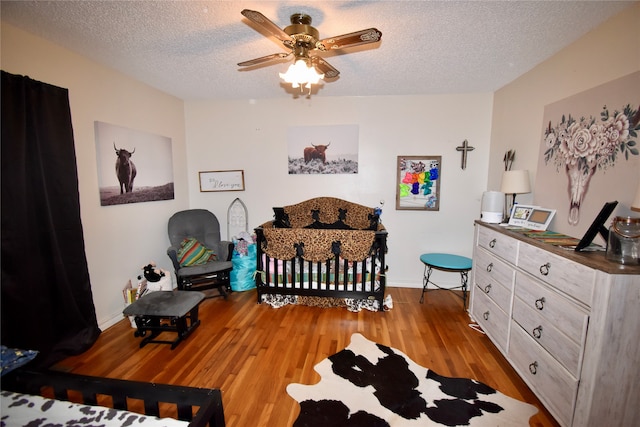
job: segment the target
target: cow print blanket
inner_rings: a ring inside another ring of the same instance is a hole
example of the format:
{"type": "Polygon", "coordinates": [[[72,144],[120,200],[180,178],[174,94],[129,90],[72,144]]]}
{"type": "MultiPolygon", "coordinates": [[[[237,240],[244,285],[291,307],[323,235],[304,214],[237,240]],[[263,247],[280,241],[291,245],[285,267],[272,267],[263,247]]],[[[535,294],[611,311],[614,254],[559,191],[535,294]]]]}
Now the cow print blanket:
{"type": "Polygon", "coordinates": [[[22,426],[33,427],[83,427],[188,427],[189,422],[168,418],[159,418],[135,413],[123,410],[119,410],[98,406],[93,406],[65,401],[51,399],[35,395],[28,395],[2,390],[0,394],[1,405],[0,420],[0,427],[22,426]]]}
{"type": "Polygon", "coordinates": [[[336,427],[376,427],[391,426],[395,427],[426,426],[528,426],[530,417],[537,413],[537,408],[509,397],[484,384],[471,379],[443,377],[428,369],[418,365],[398,350],[371,342],[359,334],[353,334],[349,347],[316,364],[315,369],[322,377],[317,385],[290,384],[287,388],[288,394],[300,403],[300,414],[293,427],[331,426],[336,427]]]}

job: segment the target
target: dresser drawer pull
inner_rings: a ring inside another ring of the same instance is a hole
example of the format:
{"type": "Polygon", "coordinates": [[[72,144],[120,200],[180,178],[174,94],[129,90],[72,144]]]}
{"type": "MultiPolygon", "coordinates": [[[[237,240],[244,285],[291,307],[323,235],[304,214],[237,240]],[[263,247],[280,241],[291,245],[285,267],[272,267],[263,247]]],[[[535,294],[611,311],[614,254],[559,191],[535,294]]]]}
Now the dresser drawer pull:
{"type": "Polygon", "coordinates": [[[539,310],[543,310],[545,302],[546,301],[544,297],[541,297],[535,301],[535,307],[539,310]]]}
{"type": "Polygon", "coordinates": [[[490,263],[486,268],[486,270],[487,272],[491,272],[493,267],[493,263],[490,263]]]}
{"type": "Polygon", "coordinates": [[[483,318],[486,320],[488,320],[490,312],[488,311],[487,311],[483,313],[483,318]]]}
{"type": "Polygon", "coordinates": [[[490,291],[492,286],[490,285],[492,284],[489,284],[483,288],[483,291],[487,294],[489,294],[490,291]]]}
{"type": "Polygon", "coordinates": [[[536,375],[537,373],[538,362],[536,361],[535,361],[529,365],[529,369],[531,373],[531,374],[536,375]]]}
{"type": "Polygon", "coordinates": [[[540,272],[543,276],[547,276],[549,274],[550,268],[550,264],[548,261],[547,263],[541,266],[539,270],[540,272]]]}
{"type": "Polygon", "coordinates": [[[489,242],[489,246],[490,248],[494,248],[496,244],[496,240],[495,238],[493,239],[489,242]]]}
{"type": "Polygon", "coordinates": [[[540,339],[542,334],[542,331],[543,329],[541,325],[537,326],[539,327],[534,328],[532,332],[533,336],[537,339],[540,339]]]}

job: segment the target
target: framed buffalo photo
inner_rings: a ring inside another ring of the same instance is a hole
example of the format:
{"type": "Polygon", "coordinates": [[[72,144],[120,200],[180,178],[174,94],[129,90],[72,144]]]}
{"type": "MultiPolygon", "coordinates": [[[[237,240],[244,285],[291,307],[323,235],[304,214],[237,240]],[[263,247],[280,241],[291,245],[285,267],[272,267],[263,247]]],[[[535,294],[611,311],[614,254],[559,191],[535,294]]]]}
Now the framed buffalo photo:
{"type": "Polygon", "coordinates": [[[308,126],[293,126],[288,128],[287,139],[288,143],[288,171],[289,175],[310,174],[358,174],[359,125],[344,125],[308,126]]]}
{"type": "Polygon", "coordinates": [[[438,211],[440,198],[441,156],[397,156],[397,165],[396,210],[419,210],[438,211]]]}
{"type": "Polygon", "coordinates": [[[202,192],[236,191],[245,191],[244,182],[244,170],[226,170],[224,171],[207,171],[199,172],[200,190],[202,192]]]}

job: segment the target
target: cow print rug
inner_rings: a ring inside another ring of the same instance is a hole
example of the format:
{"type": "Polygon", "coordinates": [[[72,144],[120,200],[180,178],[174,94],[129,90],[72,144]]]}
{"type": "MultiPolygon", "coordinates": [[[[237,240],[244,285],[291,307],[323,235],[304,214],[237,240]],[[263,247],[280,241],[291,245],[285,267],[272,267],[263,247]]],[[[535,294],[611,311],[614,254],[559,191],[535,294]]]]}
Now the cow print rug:
{"type": "Polygon", "coordinates": [[[321,376],[320,382],[314,385],[292,384],[287,385],[287,393],[300,403],[300,414],[293,427],[361,427],[376,427],[391,426],[395,427],[424,426],[528,426],[530,417],[537,413],[537,408],[507,396],[486,385],[471,379],[442,377],[433,371],[418,365],[398,350],[372,342],[359,334],[354,334],[348,347],[316,364],[315,369],[321,376]]]}

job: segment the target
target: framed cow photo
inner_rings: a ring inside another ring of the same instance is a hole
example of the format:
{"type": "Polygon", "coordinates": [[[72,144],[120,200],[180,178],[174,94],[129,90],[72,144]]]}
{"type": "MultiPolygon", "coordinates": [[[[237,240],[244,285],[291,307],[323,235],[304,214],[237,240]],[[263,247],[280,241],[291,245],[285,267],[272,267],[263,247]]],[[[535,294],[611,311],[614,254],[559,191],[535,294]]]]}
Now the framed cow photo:
{"type": "Polygon", "coordinates": [[[171,138],[98,121],[94,122],[100,204],[105,206],[174,199],[174,184],[172,160],[172,143],[171,138]]]}
{"type": "Polygon", "coordinates": [[[288,128],[288,171],[289,175],[300,174],[358,174],[358,153],[359,131],[358,125],[332,125],[330,126],[293,126],[288,128]]]}
{"type": "Polygon", "coordinates": [[[440,199],[440,181],[442,161],[440,156],[397,156],[397,163],[396,210],[419,210],[438,211],[440,199]]]}

